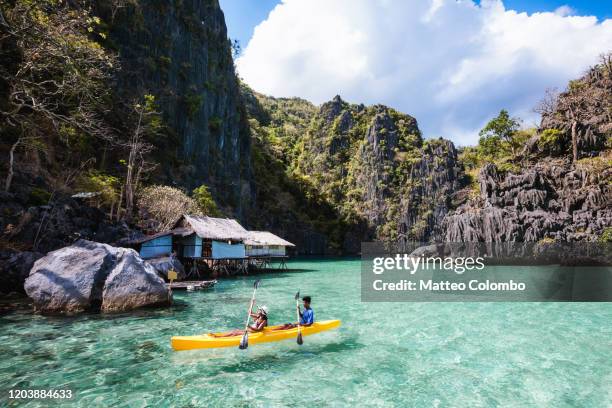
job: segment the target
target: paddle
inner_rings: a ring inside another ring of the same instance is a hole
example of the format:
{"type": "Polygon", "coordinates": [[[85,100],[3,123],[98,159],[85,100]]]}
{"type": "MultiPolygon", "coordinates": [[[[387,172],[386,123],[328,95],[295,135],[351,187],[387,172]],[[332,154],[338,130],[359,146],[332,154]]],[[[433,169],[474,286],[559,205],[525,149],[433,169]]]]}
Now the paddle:
{"type": "Polygon", "coordinates": [[[297,325],[298,329],[297,334],[297,344],[302,346],[303,342],[301,330],[300,320],[299,303],[299,291],[298,291],[295,296],[297,313],[297,321],[298,319],[297,325]]]}
{"type": "Polygon", "coordinates": [[[247,319],[243,337],[242,338],[239,345],[239,349],[243,350],[247,348],[248,348],[248,330],[249,322],[254,302],[256,291],[259,285],[260,281],[261,280],[256,280],[254,283],[254,289],[247,315],[247,319]]]}

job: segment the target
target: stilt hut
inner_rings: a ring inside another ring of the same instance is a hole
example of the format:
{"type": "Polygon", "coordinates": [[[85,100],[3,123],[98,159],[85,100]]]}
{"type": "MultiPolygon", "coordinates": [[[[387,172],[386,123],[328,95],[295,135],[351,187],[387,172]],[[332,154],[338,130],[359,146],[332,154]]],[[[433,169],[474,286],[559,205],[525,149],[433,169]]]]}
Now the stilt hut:
{"type": "Polygon", "coordinates": [[[197,265],[197,260],[203,260],[210,269],[217,270],[224,270],[228,273],[235,269],[247,269],[244,240],[248,238],[248,231],[235,220],[202,216],[183,215],[176,224],[174,229],[175,243],[178,252],[183,259],[192,261],[192,265],[197,265]]]}
{"type": "Polygon", "coordinates": [[[244,241],[245,245],[246,254],[249,259],[250,265],[259,269],[271,269],[273,264],[277,264],[277,269],[286,269],[286,265],[285,261],[288,257],[286,251],[287,247],[296,247],[292,243],[281,238],[276,235],[266,231],[249,231],[249,237],[244,241]]]}

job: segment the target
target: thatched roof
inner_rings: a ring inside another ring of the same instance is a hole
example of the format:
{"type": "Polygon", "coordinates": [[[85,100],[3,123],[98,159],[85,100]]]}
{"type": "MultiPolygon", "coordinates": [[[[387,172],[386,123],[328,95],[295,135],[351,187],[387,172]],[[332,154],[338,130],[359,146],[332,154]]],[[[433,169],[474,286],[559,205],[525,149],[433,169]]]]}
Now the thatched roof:
{"type": "Polygon", "coordinates": [[[247,239],[249,235],[248,231],[237,222],[236,220],[232,219],[216,218],[204,216],[192,216],[186,214],[178,221],[177,226],[188,227],[200,237],[204,239],[221,240],[230,240],[241,241],[247,239]]]}
{"type": "Polygon", "coordinates": [[[123,243],[127,245],[136,245],[144,243],[158,238],[170,235],[173,235],[173,231],[163,231],[152,235],[148,235],[142,236],[138,238],[133,239],[124,241],[123,243]]]}
{"type": "Polygon", "coordinates": [[[294,247],[295,245],[290,242],[283,239],[272,233],[265,231],[248,231],[249,237],[243,242],[247,245],[259,246],[268,245],[289,246],[294,247]]]}

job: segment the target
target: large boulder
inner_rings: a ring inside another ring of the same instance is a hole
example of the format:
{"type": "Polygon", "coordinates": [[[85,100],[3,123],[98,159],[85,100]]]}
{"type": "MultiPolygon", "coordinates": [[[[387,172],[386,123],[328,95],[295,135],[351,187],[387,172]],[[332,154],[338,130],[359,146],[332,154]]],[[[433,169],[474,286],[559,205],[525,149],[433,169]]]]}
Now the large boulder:
{"type": "Polygon", "coordinates": [[[147,259],[146,262],[153,266],[157,273],[165,279],[167,279],[168,275],[168,271],[173,270],[177,272],[177,279],[182,280],[186,278],[185,270],[182,264],[177,257],[170,255],[172,256],[165,256],[151,259],[147,259]]]}
{"type": "Polygon", "coordinates": [[[169,290],[161,278],[157,276],[152,266],[145,263],[134,250],[83,240],[79,240],[73,245],[51,252],[44,257],[36,261],[24,286],[27,295],[32,299],[36,310],[46,313],[74,313],[86,311],[97,311],[101,309],[105,311],[125,310],[137,307],[171,303],[171,297],[169,290]],[[126,273],[132,276],[126,278],[126,273]],[[106,293],[109,299],[104,299],[106,293]]]}
{"type": "Polygon", "coordinates": [[[170,292],[162,278],[158,276],[153,266],[144,261],[134,250],[123,250],[125,251],[107,278],[103,290],[101,311],[106,312],[115,312],[124,311],[144,306],[171,304],[172,297],[170,292]]]}

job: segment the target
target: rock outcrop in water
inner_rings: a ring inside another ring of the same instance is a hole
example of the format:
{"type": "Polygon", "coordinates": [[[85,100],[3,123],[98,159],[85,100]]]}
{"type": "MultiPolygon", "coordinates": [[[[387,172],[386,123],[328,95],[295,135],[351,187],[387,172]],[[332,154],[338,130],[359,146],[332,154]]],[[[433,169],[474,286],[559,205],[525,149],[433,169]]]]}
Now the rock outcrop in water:
{"type": "Polygon", "coordinates": [[[171,293],[153,267],[140,258],[135,250],[116,247],[84,240],[79,240],[73,245],[51,252],[44,257],[36,261],[24,286],[27,294],[33,301],[35,309],[43,313],[75,313],[87,311],[103,311],[110,312],[123,311],[145,306],[164,305],[170,304],[172,300],[171,293]]]}
{"type": "Polygon", "coordinates": [[[154,268],[140,257],[135,250],[122,249],[118,253],[115,265],[105,280],[102,293],[102,300],[101,311],[106,312],[119,312],[152,305],[165,305],[171,303],[171,292],[164,282],[157,274],[154,268]]]}
{"type": "Polygon", "coordinates": [[[494,242],[521,241],[533,242],[546,238],[563,241],[591,240],[601,235],[604,229],[612,224],[611,190],[608,181],[612,175],[612,169],[608,167],[599,172],[587,167],[579,168],[571,166],[568,159],[557,159],[539,162],[518,174],[500,172],[494,164],[489,164],[483,167],[478,177],[480,192],[478,199],[461,206],[444,221],[444,240],[451,242],[474,241],[494,242]]]}

